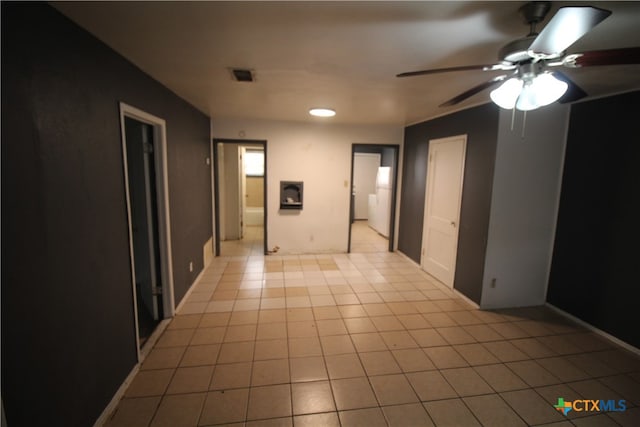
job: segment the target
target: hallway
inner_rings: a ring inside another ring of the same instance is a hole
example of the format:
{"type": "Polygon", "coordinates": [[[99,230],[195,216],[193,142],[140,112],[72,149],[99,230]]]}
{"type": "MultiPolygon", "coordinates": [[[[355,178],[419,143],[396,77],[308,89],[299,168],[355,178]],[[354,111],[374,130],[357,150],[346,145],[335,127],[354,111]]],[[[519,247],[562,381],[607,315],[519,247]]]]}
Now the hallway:
{"type": "Polygon", "coordinates": [[[178,315],[173,319],[148,356],[111,419],[108,426],[202,426],[225,425],[244,426],[510,426],[541,425],[566,426],[640,426],[640,359],[543,307],[480,312],[434,280],[401,255],[384,251],[388,242],[362,223],[355,223],[352,238],[354,253],[289,256],[262,256],[262,228],[253,230],[243,241],[224,243],[222,254],[209,265],[178,315]],[[605,413],[570,411],[566,417],[554,408],[560,397],[566,402],[578,399],[626,400],[626,411],[605,413]]]}

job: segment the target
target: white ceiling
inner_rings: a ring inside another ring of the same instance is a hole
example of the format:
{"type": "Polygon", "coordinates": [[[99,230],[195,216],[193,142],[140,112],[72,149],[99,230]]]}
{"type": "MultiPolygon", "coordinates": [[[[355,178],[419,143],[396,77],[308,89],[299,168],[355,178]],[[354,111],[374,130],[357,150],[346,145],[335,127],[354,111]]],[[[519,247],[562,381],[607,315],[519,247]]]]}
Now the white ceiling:
{"type": "MultiPolygon", "coordinates": [[[[500,46],[529,33],[517,10],[525,2],[239,2],[53,2],[55,7],[149,74],[212,118],[247,118],[348,123],[405,125],[488,101],[488,90],[454,107],[438,108],[439,104],[468,89],[491,78],[501,72],[468,71],[400,79],[394,75],[405,71],[462,65],[495,63],[500,46]],[[235,82],[231,79],[230,66],[254,69],[256,81],[252,83],[235,82]],[[333,107],[338,113],[333,119],[310,118],[307,109],[317,106],[333,107]]],[[[588,4],[612,10],[613,14],[570,48],[568,52],[640,46],[640,2],[595,2],[588,4]]],[[[640,64],[564,70],[570,77],[593,97],[640,88],[640,64]]],[[[545,24],[559,7],[568,3],[554,3],[545,24]]]]}

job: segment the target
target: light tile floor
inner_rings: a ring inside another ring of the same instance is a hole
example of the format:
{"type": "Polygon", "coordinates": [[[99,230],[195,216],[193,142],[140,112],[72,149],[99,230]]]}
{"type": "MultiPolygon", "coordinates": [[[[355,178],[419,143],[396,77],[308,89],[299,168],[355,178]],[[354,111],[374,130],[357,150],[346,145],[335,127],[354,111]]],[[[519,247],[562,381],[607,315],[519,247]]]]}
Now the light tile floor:
{"type": "Polygon", "coordinates": [[[580,426],[640,426],[640,359],[543,307],[493,311],[477,311],[398,254],[385,252],[386,241],[362,223],[354,224],[352,254],[288,256],[262,256],[262,229],[252,229],[242,242],[226,242],[219,257],[207,268],[181,312],[174,318],[153,349],[110,420],[108,426],[354,426],[523,426],[527,425],[580,426]],[[561,396],[566,402],[578,399],[626,400],[625,412],[569,412],[566,417],[552,407],[561,396]]]}

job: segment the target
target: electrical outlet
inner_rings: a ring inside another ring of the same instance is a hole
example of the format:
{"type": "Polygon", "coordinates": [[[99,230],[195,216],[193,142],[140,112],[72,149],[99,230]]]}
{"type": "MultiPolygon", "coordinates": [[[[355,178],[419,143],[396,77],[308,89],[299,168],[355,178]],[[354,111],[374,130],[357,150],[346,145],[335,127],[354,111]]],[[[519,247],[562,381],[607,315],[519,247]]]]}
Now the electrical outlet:
{"type": "Polygon", "coordinates": [[[193,272],[193,262],[190,262],[189,265],[189,271],[192,272],[193,272]]]}

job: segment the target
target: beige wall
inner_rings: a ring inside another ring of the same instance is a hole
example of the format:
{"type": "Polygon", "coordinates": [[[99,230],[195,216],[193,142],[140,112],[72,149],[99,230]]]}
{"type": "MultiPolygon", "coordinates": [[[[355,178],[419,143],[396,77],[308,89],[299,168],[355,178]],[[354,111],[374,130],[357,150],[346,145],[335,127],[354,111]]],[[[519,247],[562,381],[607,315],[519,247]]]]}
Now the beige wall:
{"type": "Polygon", "coordinates": [[[246,206],[251,207],[264,207],[264,192],[263,188],[264,182],[264,177],[256,177],[246,176],[246,196],[247,194],[246,206]]]}
{"type": "Polygon", "coordinates": [[[352,149],[352,143],[383,144],[397,144],[402,147],[404,130],[402,126],[381,126],[330,124],[325,121],[314,123],[284,122],[261,120],[218,119],[213,124],[214,138],[235,138],[240,134],[249,139],[267,141],[266,180],[268,193],[265,209],[267,213],[268,247],[280,246],[280,254],[343,252],[347,251],[349,226],[349,209],[351,197],[351,186],[350,181],[352,149]],[[279,181],[304,181],[304,198],[302,210],[281,210],[279,206],[279,181]]]}

